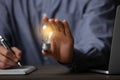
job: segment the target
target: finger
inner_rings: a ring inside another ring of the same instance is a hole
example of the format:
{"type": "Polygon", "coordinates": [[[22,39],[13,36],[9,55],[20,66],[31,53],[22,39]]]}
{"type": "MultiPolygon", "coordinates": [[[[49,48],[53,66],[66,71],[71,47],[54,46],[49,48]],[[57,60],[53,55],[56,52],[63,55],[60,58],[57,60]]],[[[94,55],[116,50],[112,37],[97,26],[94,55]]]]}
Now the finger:
{"type": "Polygon", "coordinates": [[[9,68],[14,66],[18,66],[16,64],[12,65],[10,65],[7,63],[0,62],[0,69],[4,69],[9,68]]]}
{"type": "Polygon", "coordinates": [[[58,29],[55,24],[55,20],[51,18],[48,20],[49,24],[48,26],[50,26],[54,31],[58,31],[58,29]]]}
{"type": "Polygon", "coordinates": [[[0,47],[0,50],[1,54],[7,57],[12,58],[10,57],[15,58],[15,55],[10,51],[3,47],[0,47]]]}
{"type": "Polygon", "coordinates": [[[57,42],[55,37],[51,42],[51,46],[50,53],[49,55],[56,60],[58,59],[58,56],[60,56],[59,53],[60,52],[59,49],[60,49],[58,45],[57,46],[58,40],[57,42]]]}
{"type": "Polygon", "coordinates": [[[63,20],[63,22],[65,30],[65,34],[71,36],[71,32],[68,24],[66,20],[63,20]]]}
{"type": "Polygon", "coordinates": [[[12,49],[15,54],[15,56],[18,57],[16,58],[20,60],[22,55],[22,51],[15,47],[12,47],[12,49]]]}
{"type": "Polygon", "coordinates": [[[5,64],[1,62],[0,63],[0,69],[5,69],[11,67],[10,65],[5,64]]]}
{"type": "Polygon", "coordinates": [[[50,57],[57,60],[56,55],[55,57],[55,53],[54,55],[51,53],[47,52],[43,50],[42,49],[42,54],[46,56],[50,57]]]}
{"type": "Polygon", "coordinates": [[[43,25],[49,25],[49,21],[48,23],[49,18],[45,16],[44,15],[42,19],[44,23],[43,25]]]}
{"type": "Polygon", "coordinates": [[[60,21],[57,19],[55,19],[56,26],[57,26],[59,31],[62,32],[64,32],[64,27],[62,26],[64,26],[61,21],[60,21]]]}
{"type": "Polygon", "coordinates": [[[42,54],[46,56],[48,56],[52,58],[53,58],[52,55],[52,53],[48,51],[42,50],[42,54]]]}
{"type": "Polygon", "coordinates": [[[43,55],[47,55],[48,53],[48,51],[42,50],[42,53],[43,55]]]}
{"type": "Polygon", "coordinates": [[[3,56],[5,55],[0,54],[0,62],[6,65],[7,67],[7,65],[12,66],[16,65],[16,62],[12,61],[10,58],[3,56]]]}
{"type": "Polygon", "coordinates": [[[48,22],[48,17],[44,16],[43,16],[42,20],[45,22],[48,22]]]}
{"type": "Polygon", "coordinates": [[[13,62],[17,62],[18,60],[14,53],[13,52],[13,51],[8,50],[2,46],[0,48],[0,53],[4,56],[12,60],[13,62]]]}

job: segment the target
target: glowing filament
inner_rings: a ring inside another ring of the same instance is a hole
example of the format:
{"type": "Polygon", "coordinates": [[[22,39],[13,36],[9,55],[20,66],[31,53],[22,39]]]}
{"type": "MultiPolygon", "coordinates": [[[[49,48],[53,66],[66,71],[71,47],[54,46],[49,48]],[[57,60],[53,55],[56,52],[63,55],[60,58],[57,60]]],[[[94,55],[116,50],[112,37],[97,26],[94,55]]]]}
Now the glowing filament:
{"type": "Polygon", "coordinates": [[[46,43],[50,43],[50,40],[53,34],[53,31],[51,27],[47,25],[43,25],[42,30],[43,28],[42,34],[43,32],[44,42],[46,43]]]}

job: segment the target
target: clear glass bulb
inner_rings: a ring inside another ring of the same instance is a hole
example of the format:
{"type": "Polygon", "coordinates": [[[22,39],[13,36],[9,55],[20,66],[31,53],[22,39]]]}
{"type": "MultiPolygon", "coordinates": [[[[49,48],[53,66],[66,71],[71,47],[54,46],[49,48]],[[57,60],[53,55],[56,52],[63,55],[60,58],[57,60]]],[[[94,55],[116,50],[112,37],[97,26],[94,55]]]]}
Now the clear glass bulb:
{"type": "Polygon", "coordinates": [[[42,24],[40,32],[42,33],[40,33],[42,37],[41,36],[42,40],[42,49],[46,51],[48,51],[49,50],[51,45],[50,46],[52,35],[53,37],[53,30],[51,25],[46,23],[42,24]]]}

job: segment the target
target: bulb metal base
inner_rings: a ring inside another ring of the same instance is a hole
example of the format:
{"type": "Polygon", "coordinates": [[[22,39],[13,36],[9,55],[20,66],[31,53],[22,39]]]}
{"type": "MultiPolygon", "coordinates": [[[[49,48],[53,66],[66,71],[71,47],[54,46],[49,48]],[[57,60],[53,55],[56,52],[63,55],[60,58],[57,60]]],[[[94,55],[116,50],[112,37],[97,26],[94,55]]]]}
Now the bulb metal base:
{"type": "Polygon", "coordinates": [[[42,49],[46,51],[50,50],[50,43],[43,43],[42,45],[42,49]]]}

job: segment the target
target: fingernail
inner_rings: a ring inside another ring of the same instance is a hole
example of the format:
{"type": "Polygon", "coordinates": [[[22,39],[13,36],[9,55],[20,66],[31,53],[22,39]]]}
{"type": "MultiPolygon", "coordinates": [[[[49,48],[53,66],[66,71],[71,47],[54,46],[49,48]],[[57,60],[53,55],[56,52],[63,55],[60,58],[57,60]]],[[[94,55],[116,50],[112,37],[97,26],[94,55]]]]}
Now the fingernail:
{"type": "Polygon", "coordinates": [[[66,19],[64,19],[63,22],[66,22],[66,19]]]}

